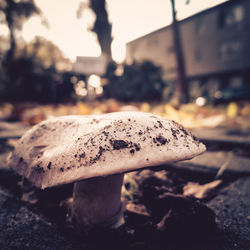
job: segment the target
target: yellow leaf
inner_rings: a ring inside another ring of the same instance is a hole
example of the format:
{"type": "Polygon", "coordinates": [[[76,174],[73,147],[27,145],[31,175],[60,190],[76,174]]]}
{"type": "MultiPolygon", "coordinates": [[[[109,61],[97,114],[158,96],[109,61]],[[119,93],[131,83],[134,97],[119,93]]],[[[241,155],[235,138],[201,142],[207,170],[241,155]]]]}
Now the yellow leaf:
{"type": "Polygon", "coordinates": [[[246,104],[241,110],[241,112],[240,110],[241,115],[246,117],[250,115],[250,104],[246,104]]]}
{"type": "Polygon", "coordinates": [[[232,102],[228,105],[227,110],[227,116],[230,118],[234,118],[238,115],[239,109],[238,105],[236,104],[238,103],[232,102]]]}
{"type": "Polygon", "coordinates": [[[145,102],[141,104],[140,109],[141,112],[150,112],[151,108],[150,104],[145,102]]]}
{"type": "Polygon", "coordinates": [[[91,109],[87,104],[80,102],[78,102],[77,105],[78,114],[81,115],[86,115],[91,114],[91,109]]]}

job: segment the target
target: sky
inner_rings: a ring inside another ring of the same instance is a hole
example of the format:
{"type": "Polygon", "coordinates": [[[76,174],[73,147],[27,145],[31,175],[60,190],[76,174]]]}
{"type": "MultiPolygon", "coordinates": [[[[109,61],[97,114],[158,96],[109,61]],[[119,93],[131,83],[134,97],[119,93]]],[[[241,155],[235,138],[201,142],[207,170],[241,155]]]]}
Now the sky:
{"type": "MultiPolygon", "coordinates": [[[[42,25],[41,18],[37,17],[30,18],[23,26],[22,35],[27,42],[31,41],[37,35],[42,36],[52,41],[63,51],[64,55],[75,62],[76,56],[100,56],[101,52],[95,34],[89,31],[91,24],[95,21],[95,16],[92,11],[86,8],[83,12],[81,18],[77,20],[76,13],[80,0],[35,0],[36,4],[42,11],[49,24],[49,28],[42,25]]],[[[171,13],[170,0],[106,0],[109,15],[109,19],[113,26],[112,34],[113,32],[112,56],[116,61],[121,62],[125,56],[125,45],[127,42],[170,24],[172,20],[171,13]]],[[[227,0],[190,0],[190,4],[186,5],[186,0],[176,0],[177,17],[179,20],[226,1],[227,0]]]]}

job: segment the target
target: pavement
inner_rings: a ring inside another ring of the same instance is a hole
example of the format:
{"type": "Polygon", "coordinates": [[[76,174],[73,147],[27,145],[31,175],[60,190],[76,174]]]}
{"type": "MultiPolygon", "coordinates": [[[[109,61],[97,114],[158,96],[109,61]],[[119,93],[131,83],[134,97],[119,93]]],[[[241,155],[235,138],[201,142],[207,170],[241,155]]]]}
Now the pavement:
{"type": "Polygon", "coordinates": [[[249,147],[250,143],[250,135],[249,131],[241,131],[230,129],[225,129],[225,127],[220,127],[216,128],[204,128],[194,129],[192,132],[199,138],[206,143],[212,142],[228,144],[233,145],[239,145],[240,147],[248,145],[249,147]]]}
{"type": "Polygon", "coordinates": [[[192,131],[194,135],[200,139],[207,147],[207,151],[205,153],[190,160],[177,163],[175,166],[186,169],[194,171],[204,172],[217,174],[219,170],[225,175],[234,176],[238,175],[242,176],[245,175],[250,176],[250,133],[237,133],[237,131],[233,131],[222,128],[215,128],[211,129],[205,128],[203,129],[197,129],[192,131]]]}
{"type": "Polygon", "coordinates": [[[177,163],[175,166],[179,166],[180,168],[189,169],[195,171],[200,171],[212,173],[217,174],[220,169],[222,169],[224,175],[250,175],[250,158],[245,155],[238,155],[237,152],[229,151],[224,151],[216,151],[214,152],[210,151],[206,151],[205,153],[190,160],[177,163]]]}
{"type": "Polygon", "coordinates": [[[73,243],[66,239],[65,235],[63,236],[60,232],[58,228],[40,215],[35,213],[22,204],[22,202],[18,201],[9,191],[0,186],[0,205],[1,209],[0,216],[0,249],[4,250],[15,249],[60,249],[65,250],[72,249],[76,249],[73,243]]]}
{"type": "Polygon", "coordinates": [[[20,122],[12,122],[12,123],[0,121],[0,139],[21,138],[20,137],[31,127],[25,125],[20,122]]]}
{"type": "MultiPolygon", "coordinates": [[[[214,237],[209,244],[207,243],[194,247],[180,248],[183,249],[213,249],[217,250],[250,249],[250,161],[249,150],[250,140],[248,135],[241,136],[239,135],[234,136],[230,135],[224,130],[215,131],[211,130],[201,130],[195,133],[208,147],[208,151],[204,154],[192,160],[172,165],[170,167],[179,171],[185,171],[196,172],[215,177],[220,169],[222,178],[230,176],[230,180],[220,188],[216,196],[208,201],[206,201],[206,205],[214,211],[216,215],[217,231],[214,237]],[[218,147],[211,147],[211,144],[218,147]]],[[[23,202],[13,190],[18,180],[14,174],[6,165],[5,159],[11,149],[0,151],[0,249],[64,249],[95,249],[88,246],[84,245],[84,240],[80,241],[71,236],[56,223],[51,221],[46,217],[23,202]]],[[[24,132],[18,131],[18,125],[15,125],[17,129],[12,126],[12,131],[4,131],[0,137],[1,143],[6,143],[9,138],[16,138],[24,132]]],[[[152,247],[148,247],[137,245],[130,249],[153,249],[152,247]]],[[[164,246],[160,249],[165,249],[164,246]]]]}
{"type": "Polygon", "coordinates": [[[219,229],[216,241],[217,249],[250,249],[250,184],[250,177],[244,177],[237,180],[221,190],[219,194],[215,198],[206,204],[216,213],[217,219],[217,224],[219,229]]]}

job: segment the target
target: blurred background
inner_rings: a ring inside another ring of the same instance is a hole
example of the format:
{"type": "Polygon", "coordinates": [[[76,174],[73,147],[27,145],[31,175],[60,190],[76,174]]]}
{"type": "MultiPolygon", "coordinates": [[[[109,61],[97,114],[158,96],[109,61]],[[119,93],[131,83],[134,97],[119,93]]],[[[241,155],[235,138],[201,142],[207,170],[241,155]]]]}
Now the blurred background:
{"type": "Polygon", "coordinates": [[[139,111],[150,112],[174,119],[189,128],[214,127],[223,126],[238,133],[249,134],[250,128],[250,70],[250,36],[248,30],[250,22],[249,12],[250,2],[246,0],[229,1],[221,0],[146,0],[84,0],[59,1],[41,0],[0,0],[0,121],[20,121],[26,125],[33,125],[52,116],[75,114],[83,115],[104,113],[118,111],[139,111]]]}

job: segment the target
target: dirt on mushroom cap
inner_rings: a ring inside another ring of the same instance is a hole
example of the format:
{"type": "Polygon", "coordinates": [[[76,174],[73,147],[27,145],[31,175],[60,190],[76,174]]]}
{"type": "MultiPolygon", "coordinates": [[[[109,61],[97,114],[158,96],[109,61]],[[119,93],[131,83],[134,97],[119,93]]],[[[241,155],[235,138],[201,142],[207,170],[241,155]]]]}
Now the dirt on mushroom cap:
{"type": "Polygon", "coordinates": [[[147,113],[137,112],[118,112],[103,115],[83,116],[65,116],[51,119],[43,122],[35,126],[22,137],[9,160],[9,164],[15,171],[29,179],[35,186],[43,188],[77,181],[88,178],[126,172],[145,167],[154,166],[166,163],[193,158],[205,151],[205,146],[201,143],[189,132],[176,122],[147,113]]]}

